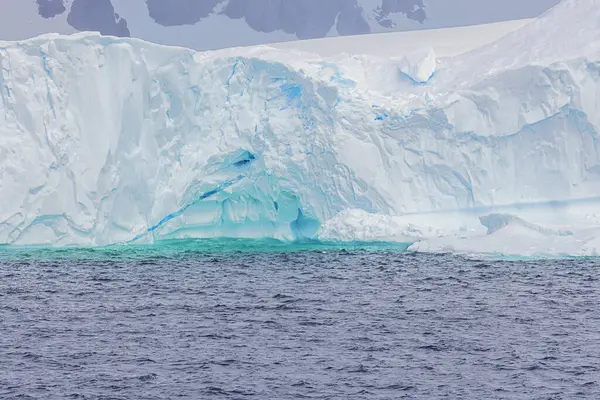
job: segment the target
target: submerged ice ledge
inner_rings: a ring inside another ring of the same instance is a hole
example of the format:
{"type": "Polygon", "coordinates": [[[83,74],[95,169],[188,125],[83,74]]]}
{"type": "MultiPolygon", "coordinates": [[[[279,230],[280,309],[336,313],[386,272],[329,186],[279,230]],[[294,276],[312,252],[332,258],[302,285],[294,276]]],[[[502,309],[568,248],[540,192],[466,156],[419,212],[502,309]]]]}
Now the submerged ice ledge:
{"type": "MultiPolygon", "coordinates": [[[[493,65],[506,65],[482,75],[476,52],[438,62],[435,76],[418,86],[406,78],[400,61],[353,56],[325,60],[308,54],[296,55],[264,47],[201,53],[149,44],[141,41],[80,34],[72,37],[54,36],[0,46],[0,244],[99,245],[203,237],[234,237],[339,240],[392,240],[414,243],[414,250],[467,252],[484,238],[539,236],[557,238],[556,251],[587,255],[600,253],[593,235],[598,224],[594,202],[583,209],[568,206],[560,212],[542,205],[576,202],[600,196],[600,148],[598,144],[600,52],[586,47],[585,58],[554,58],[516,63],[514,54],[497,54],[493,65]],[[486,216],[498,213],[494,230],[485,226],[486,216]]],[[[556,25],[556,13],[549,13],[546,25],[556,25]]],[[[487,48],[480,57],[490,57],[487,48]]]]}

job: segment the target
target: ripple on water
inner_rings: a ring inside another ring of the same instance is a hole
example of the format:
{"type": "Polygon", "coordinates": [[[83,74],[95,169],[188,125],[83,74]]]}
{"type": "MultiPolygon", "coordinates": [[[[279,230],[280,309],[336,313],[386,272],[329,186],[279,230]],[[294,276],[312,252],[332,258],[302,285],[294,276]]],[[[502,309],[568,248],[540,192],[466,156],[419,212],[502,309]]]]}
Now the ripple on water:
{"type": "Polygon", "coordinates": [[[275,399],[305,398],[322,399],[389,399],[396,398],[443,399],[600,398],[600,292],[597,260],[509,261],[479,261],[450,256],[411,254],[387,247],[362,248],[304,247],[295,252],[272,243],[266,252],[243,242],[234,252],[217,242],[198,250],[188,243],[184,248],[109,250],[28,251],[0,255],[0,398],[79,398],[160,399],[170,398],[275,399]]]}

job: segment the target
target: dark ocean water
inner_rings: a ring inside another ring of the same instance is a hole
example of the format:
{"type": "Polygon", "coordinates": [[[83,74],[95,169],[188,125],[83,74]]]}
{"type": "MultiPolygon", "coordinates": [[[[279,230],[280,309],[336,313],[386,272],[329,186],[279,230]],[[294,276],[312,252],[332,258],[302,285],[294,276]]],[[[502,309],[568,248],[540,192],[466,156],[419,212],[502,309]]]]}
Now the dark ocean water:
{"type": "Polygon", "coordinates": [[[600,399],[600,288],[599,260],[478,261],[447,255],[441,256],[410,254],[393,247],[280,246],[279,244],[224,244],[128,250],[0,250],[0,399],[77,399],[589,399],[600,399]]]}

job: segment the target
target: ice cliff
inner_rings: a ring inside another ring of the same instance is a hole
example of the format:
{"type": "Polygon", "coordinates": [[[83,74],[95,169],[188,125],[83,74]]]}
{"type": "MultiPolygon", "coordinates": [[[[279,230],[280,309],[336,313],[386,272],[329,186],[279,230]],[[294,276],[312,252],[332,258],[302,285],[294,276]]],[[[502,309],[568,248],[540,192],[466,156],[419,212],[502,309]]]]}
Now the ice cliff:
{"type": "MultiPolygon", "coordinates": [[[[516,224],[524,231],[568,241],[560,250],[561,254],[599,254],[597,200],[600,196],[600,148],[597,141],[600,124],[600,0],[567,0],[528,26],[486,47],[450,59],[438,60],[436,74],[421,84],[401,73],[402,58],[387,60],[355,55],[328,59],[263,47],[197,53],[183,48],[163,47],[136,40],[81,34],[73,36],[45,36],[26,41],[0,43],[0,244],[96,245],[152,241],[168,238],[229,236],[291,239],[392,240],[415,242],[413,249],[429,251],[473,251],[467,244],[504,234],[516,224]],[[488,215],[504,215],[504,223],[491,230],[482,223],[488,215]],[[571,231],[566,226],[585,227],[585,235],[571,231]],[[581,34],[564,35],[565,25],[581,34]],[[573,235],[553,235],[566,230],[573,235]]],[[[505,251],[503,247],[487,245],[485,252],[505,251]]],[[[531,254],[553,250],[528,248],[531,254]]]]}

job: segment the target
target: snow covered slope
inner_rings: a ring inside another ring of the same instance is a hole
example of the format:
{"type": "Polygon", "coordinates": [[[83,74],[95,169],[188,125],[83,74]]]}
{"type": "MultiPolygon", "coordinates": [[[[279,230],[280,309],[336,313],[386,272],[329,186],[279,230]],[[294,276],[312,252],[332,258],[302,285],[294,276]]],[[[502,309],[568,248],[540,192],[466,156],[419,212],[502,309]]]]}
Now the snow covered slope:
{"type": "Polygon", "coordinates": [[[268,46],[283,50],[297,50],[317,54],[323,57],[331,57],[342,54],[363,54],[386,58],[393,57],[400,57],[406,54],[423,49],[435,48],[435,52],[438,57],[449,57],[458,55],[492,42],[530,23],[534,19],[521,19],[513,21],[508,21],[479,25],[450,28],[362,35],[273,43],[268,46]]]}
{"type": "Polygon", "coordinates": [[[1,0],[0,5],[0,40],[21,40],[47,33],[71,34],[78,31],[98,31],[106,35],[139,38],[160,44],[181,46],[199,50],[251,45],[303,39],[474,25],[536,17],[560,1],[558,0],[329,0],[139,0],[1,0]]]}
{"type": "Polygon", "coordinates": [[[363,240],[394,240],[415,242],[412,249],[427,251],[495,252],[529,254],[600,254],[600,148],[598,144],[600,76],[600,0],[567,0],[539,19],[492,44],[455,57],[438,60],[436,72],[427,82],[418,84],[400,71],[403,53],[387,60],[372,56],[341,55],[325,58],[305,52],[262,47],[199,53],[181,48],[162,47],[137,40],[84,35],[44,37],[0,46],[0,242],[15,244],[103,244],[171,238],[226,236],[363,240]],[[580,35],[564,35],[565,28],[578,26],[580,35]]]}

